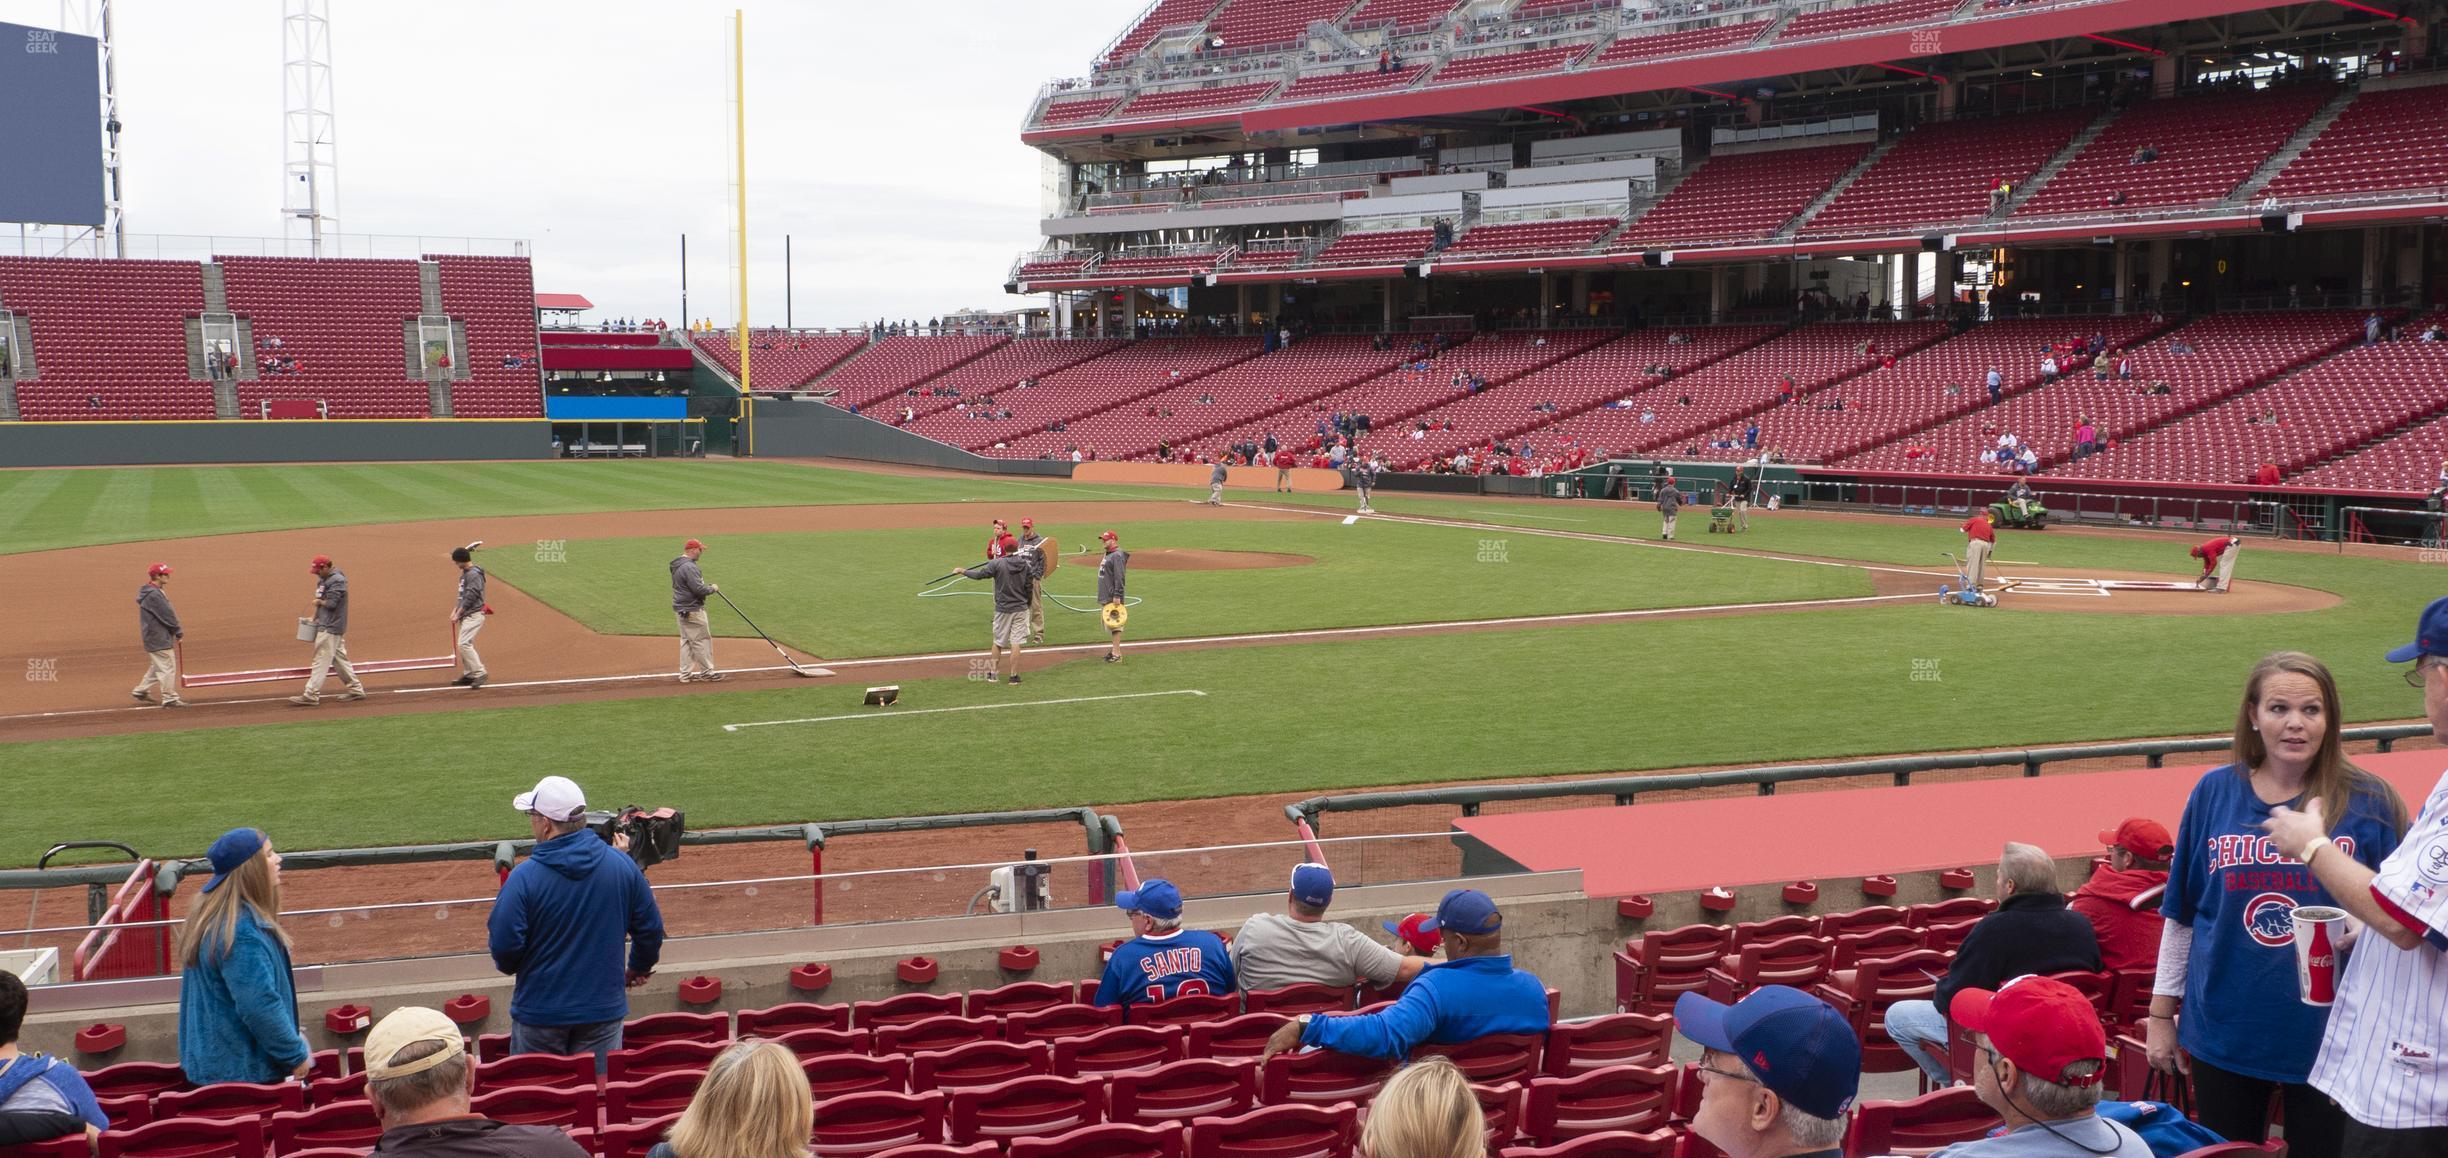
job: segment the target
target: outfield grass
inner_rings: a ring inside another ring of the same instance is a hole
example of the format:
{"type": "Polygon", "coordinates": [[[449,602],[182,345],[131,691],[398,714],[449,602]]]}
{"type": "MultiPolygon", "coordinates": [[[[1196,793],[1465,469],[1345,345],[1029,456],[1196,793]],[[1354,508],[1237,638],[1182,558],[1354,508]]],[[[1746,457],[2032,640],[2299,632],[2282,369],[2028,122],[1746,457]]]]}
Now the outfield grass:
{"type": "Polygon", "coordinates": [[[556,461],[531,462],[131,468],[0,471],[0,553],[230,533],[463,517],[770,506],[952,502],[983,499],[1091,501],[1107,499],[1183,497],[1181,489],[1084,486],[1057,479],[1039,480],[914,477],[782,463],[691,460],[556,461]]]}
{"type": "MultiPolygon", "coordinates": [[[[1160,522],[1113,524],[1130,550],[1180,548],[1303,555],[1316,561],[1303,566],[1209,571],[1132,570],[1127,591],[1144,602],[1132,611],[1131,638],[1140,639],[1575,612],[1866,596],[1872,587],[1863,571],[1721,555],[1670,554],[1607,543],[1375,521],[1350,526],[1322,519],[1315,522],[1160,522]]],[[[984,647],[991,608],[990,583],[962,580],[940,596],[920,598],[916,592],[955,567],[977,563],[977,536],[970,528],[725,536],[703,559],[705,574],[775,638],[832,659],[984,647]]],[[[492,562],[492,573],[602,632],[621,634],[669,634],[669,539],[572,540],[565,564],[505,553],[492,562]]],[[[1046,589],[1080,607],[1095,606],[1095,555],[1070,555],[1051,576],[1046,589]]],[[[1072,612],[1044,603],[1050,643],[1102,642],[1106,637],[1094,614],[1072,612]]],[[[710,617],[722,634],[754,634],[717,600],[710,617]]],[[[1048,527],[1076,550],[1093,531],[1048,527]]]]}

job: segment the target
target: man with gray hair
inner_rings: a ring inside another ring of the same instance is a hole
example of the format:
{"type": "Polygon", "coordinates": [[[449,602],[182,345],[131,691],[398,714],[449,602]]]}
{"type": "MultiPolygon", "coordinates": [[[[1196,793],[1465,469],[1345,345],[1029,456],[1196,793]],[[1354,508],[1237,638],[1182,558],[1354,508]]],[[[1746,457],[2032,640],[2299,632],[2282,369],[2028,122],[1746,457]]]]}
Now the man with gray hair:
{"type": "Polygon", "coordinates": [[[2097,972],[2102,968],[2096,934],[2088,919],[2070,909],[2058,883],[2055,863],[2044,850],[2029,844],[2007,843],[1997,870],[1998,909],[1980,920],[1960,946],[1945,978],[1938,982],[1930,1001],[1900,1001],[1891,1006],[1885,1019],[1887,1033],[1939,1088],[1951,1082],[1947,1060],[1949,1004],[1956,993],[1967,988],[1992,989],[2015,977],[2074,971],[2097,972]]]}
{"type": "Polygon", "coordinates": [[[471,1112],[472,1069],[459,1028],[436,1009],[409,1006],[396,1009],[373,1026],[364,1048],[366,1091],[383,1131],[371,1154],[435,1156],[451,1158],[585,1158],[587,1152],[560,1130],[551,1127],[507,1124],[471,1112]]]}
{"type": "Polygon", "coordinates": [[[1973,1036],[1981,1054],[1974,1064],[1974,1088],[1979,1100],[2002,1117],[2006,1132],[1937,1151],[1947,1158],[2019,1158],[2026,1155],[2095,1155],[2104,1158],[2150,1158],[2154,1149],[2127,1126],[2097,1115],[2106,1063],[2106,1039],[2095,1008],[2078,990],[2052,978],[2020,975],[1995,991],[1968,987],[1954,993],[1954,1018],[1973,1036]]]}

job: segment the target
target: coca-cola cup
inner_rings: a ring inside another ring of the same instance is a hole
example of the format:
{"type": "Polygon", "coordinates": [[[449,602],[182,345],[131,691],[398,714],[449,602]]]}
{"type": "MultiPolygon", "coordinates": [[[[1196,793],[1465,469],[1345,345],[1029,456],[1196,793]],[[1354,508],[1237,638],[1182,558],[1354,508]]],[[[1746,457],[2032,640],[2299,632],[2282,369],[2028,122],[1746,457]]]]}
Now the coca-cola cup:
{"type": "Polygon", "coordinates": [[[2308,1005],[2327,1007],[2334,1003],[2341,946],[2347,914],[2341,909],[2328,906],[2300,906],[2291,910],[2301,999],[2308,1005]]]}

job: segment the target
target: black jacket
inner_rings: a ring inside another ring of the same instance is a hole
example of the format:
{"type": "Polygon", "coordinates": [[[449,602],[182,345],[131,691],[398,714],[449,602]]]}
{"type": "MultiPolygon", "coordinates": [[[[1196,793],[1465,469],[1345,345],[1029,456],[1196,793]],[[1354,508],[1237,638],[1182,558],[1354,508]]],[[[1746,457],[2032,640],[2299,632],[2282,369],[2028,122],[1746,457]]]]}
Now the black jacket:
{"type": "Polygon", "coordinates": [[[414,1155],[442,1158],[588,1158],[586,1151],[557,1128],[507,1124],[476,1116],[470,1116],[386,1129],[372,1152],[373,1156],[414,1155]]]}
{"type": "Polygon", "coordinates": [[[2102,968],[2095,931],[2086,917],[2069,909],[2065,898],[2057,893],[2009,896],[1998,910],[1979,920],[1960,947],[1945,978],[1937,984],[1932,1000],[1942,1015],[1948,1012],[1953,994],[1964,988],[1992,989],[2021,975],[2081,971],[2098,971],[2102,968]]]}

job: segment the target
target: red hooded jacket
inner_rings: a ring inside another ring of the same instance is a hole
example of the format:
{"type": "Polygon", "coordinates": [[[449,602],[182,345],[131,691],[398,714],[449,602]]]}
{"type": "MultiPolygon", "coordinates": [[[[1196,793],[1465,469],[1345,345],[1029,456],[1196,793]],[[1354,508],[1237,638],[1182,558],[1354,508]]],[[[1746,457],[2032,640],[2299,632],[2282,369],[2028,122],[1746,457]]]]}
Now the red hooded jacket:
{"type": "Polygon", "coordinates": [[[2069,900],[2069,907],[2089,919],[2097,933],[2103,968],[2110,972],[2155,969],[2164,920],[2158,911],[2169,872],[2162,870],[2133,869],[2121,872],[2102,867],[2069,900]]]}

